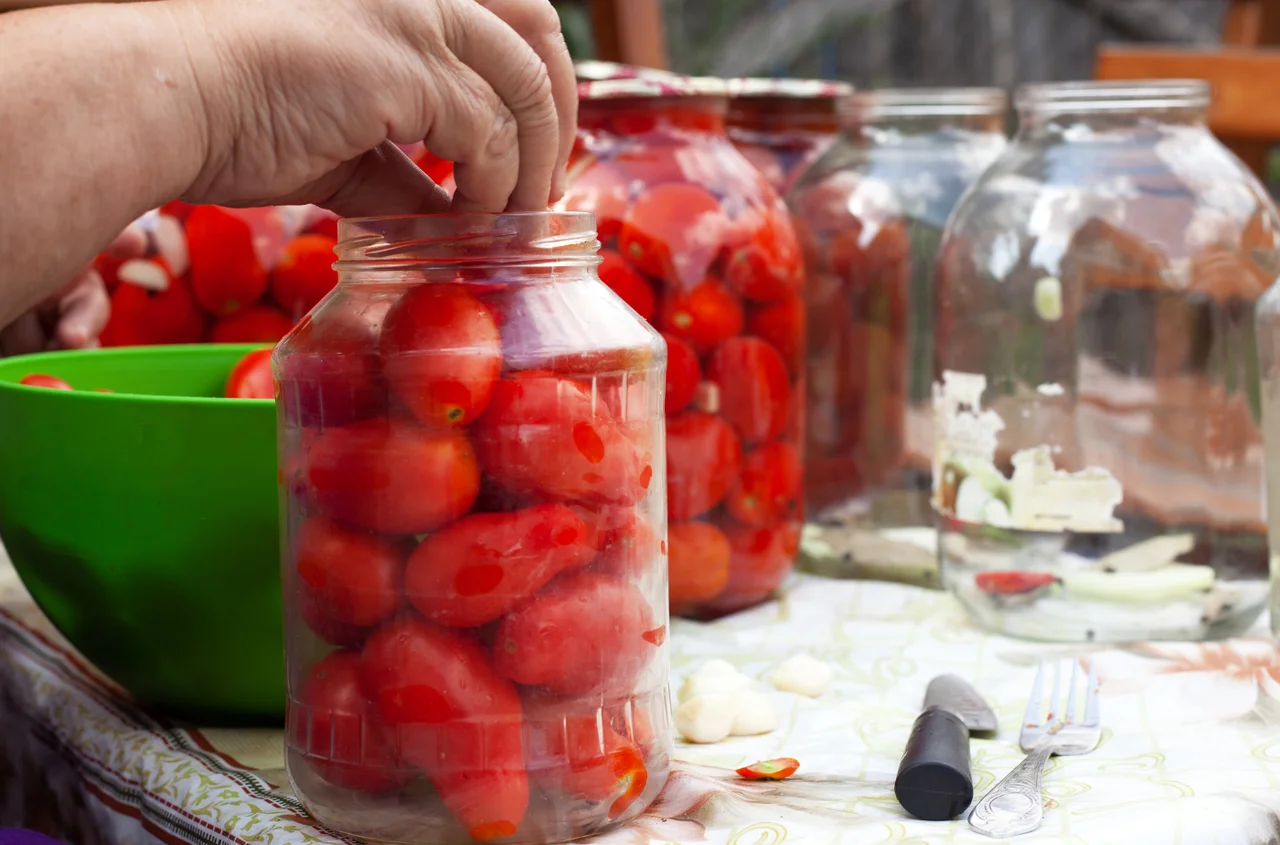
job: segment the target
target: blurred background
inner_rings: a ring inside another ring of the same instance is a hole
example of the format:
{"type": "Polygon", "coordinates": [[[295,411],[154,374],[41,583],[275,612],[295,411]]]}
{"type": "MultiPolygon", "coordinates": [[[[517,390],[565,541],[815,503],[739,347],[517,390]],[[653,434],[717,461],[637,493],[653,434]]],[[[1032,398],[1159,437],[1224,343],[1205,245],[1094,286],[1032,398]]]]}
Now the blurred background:
{"type": "MultiPolygon", "coordinates": [[[[900,86],[996,86],[1010,89],[1027,82],[1094,78],[1100,45],[1122,44],[1160,48],[1271,46],[1280,43],[1280,0],[558,0],[563,26],[573,57],[624,61],[698,75],[811,77],[845,80],[861,88],[900,86]]],[[[1270,144],[1230,145],[1275,189],[1280,183],[1280,164],[1270,144]]]]}
{"type": "MultiPolygon", "coordinates": [[[[993,85],[1007,87],[1034,81],[1090,78],[1097,48],[1102,42],[1155,42],[1167,44],[1218,44],[1228,0],[659,0],[669,67],[677,72],[721,76],[772,75],[842,79],[863,87],[943,85],[993,85]]],[[[565,0],[559,4],[571,50],[579,58],[599,58],[592,34],[592,16],[604,5],[587,0],[565,0]]]]}

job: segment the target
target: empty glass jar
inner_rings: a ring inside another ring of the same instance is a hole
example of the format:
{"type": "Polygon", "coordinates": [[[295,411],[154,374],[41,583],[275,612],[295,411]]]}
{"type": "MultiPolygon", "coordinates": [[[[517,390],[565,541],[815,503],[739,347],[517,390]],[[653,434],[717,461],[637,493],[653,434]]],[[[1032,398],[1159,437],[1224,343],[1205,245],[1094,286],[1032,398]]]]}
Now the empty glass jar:
{"type": "Polygon", "coordinates": [[[1003,150],[1007,97],[997,89],[903,89],[855,93],[852,125],[794,184],[787,197],[805,253],[809,334],[807,358],[806,486],[807,518],[800,561],[811,570],[832,576],[869,576],[936,581],[930,490],[932,347],[932,276],[942,228],[959,196],[1003,150]]]}
{"type": "Polygon", "coordinates": [[[666,778],[672,742],[665,643],[667,629],[662,391],[665,354],[660,338],[599,281],[595,220],[586,213],[353,218],[339,224],[339,286],[277,346],[288,712],[287,763],[290,779],[309,811],[327,826],[358,837],[422,845],[468,841],[536,843],[576,840],[637,816],[656,797],[666,778]]]}
{"type": "Polygon", "coordinates": [[[1017,93],[1020,128],[1011,145],[959,205],[947,229],[937,274],[934,495],[941,518],[941,561],[946,582],[975,617],[994,630],[1039,639],[1078,641],[1189,639],[1235,634],[1249,626],[1266,604],[1268,560],[1263,514],[1263,457],[1254,328],[1254,304],[1280,268],[1277,213],[1261,184],[1204,126],[1208,87],[1200,81],[1034,84],[1017,93]]]}

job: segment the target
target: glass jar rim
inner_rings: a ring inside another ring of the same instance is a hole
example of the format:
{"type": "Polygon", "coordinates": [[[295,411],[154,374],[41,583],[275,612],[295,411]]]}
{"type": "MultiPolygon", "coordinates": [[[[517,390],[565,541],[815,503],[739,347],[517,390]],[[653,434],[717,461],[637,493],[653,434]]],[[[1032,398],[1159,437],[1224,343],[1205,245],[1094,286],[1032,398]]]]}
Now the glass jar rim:
{"type": "Polygon", "coordinates": [[[1137,79],[1139,80],[1078,81],[1028,84],[1018,87],[1015,97],[1015,106],[1019,112],[1102,112],[1144,109],[1205,108],[1209,104],[1211,91],[1208,81],[1195,79],[1137,79]]]}
{"type": "Polygon", "coordinates": [[[852,95],[856,89],[849,83],[832,80],[783,78],[753,77],[727,79],[727,94],[732,99],[793,99],[812,100],[841,99],[852,95]]]}
{"type": "Polygon", "coordinates": [[[980,116],[1001,115],[1007,110],[1009,98],[1005,89],[993,87],[955,87],[951,88],[890,88],[856,92],[853,96],[857,112],[864,118],[887,117],[980,116]]]}
{"type": "Polygon", "coordinates": [[[578,88],[580,100],[601,100],[635,98],[663,98],[698,97],[723,98],[727,96],[727,85],[725,80],[709,77],[686,77],[674,76],[668,77],[649,77],[615,78],[580,82],[578,88]]]}
{"type": "Polygon", "coordinates": [[[486,265],[597,264],[599,244],[594,213],[580,211],[547,211],[535,212],[436,214],[343,218],[338,222],[337,270],[392,270],[409,266],[451,266],[461,268],[486,265]]]}
{"type": "Polygon", "coordinates": [[[627,79],[640,79],[677,80],[683,77],[675,72],[635,65],[597,60],[578,60],[574,64],[576,78],[579,83],[627,79]]]}

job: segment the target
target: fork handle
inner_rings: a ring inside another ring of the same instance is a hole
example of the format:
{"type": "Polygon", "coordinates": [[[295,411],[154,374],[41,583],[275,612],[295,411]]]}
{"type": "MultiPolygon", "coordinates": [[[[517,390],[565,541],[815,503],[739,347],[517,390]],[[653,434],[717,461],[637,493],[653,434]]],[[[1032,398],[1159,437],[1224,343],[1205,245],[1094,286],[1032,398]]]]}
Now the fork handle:
{"type": "Polygon", "coordinates": [[[1047,742],[1033,751],[980,800],[969,815],[969,823],[978,832],[995,837],[1013,836],[1034,831],[1041,824],[1043,813],[1043,800],[1041,792],[1041,777],[1045,764],[1052,753],[1047,742]]]}

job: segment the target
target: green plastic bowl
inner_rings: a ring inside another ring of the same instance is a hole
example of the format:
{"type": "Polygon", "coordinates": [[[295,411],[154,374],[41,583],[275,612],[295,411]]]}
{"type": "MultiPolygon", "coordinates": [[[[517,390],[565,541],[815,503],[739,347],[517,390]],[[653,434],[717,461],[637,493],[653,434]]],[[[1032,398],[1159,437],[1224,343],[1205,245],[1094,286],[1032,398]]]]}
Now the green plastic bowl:
{"type": "Polygon", "coordinates": [[[259,345],[198,345],[59,352],[0,359],[0,537],[27,589],[55,626],[94,665],[140,700],[178,718],[218,724],[279,723],[285,703],[279,562],[274,402],[221,399],[225,379],[239,358],[259,345]],[[21,386],[18,381],[33,372],[59,376],[77,389],[68,391],[21,386]]]}

